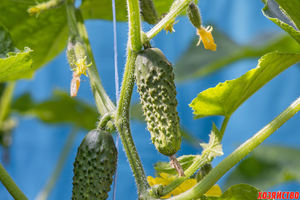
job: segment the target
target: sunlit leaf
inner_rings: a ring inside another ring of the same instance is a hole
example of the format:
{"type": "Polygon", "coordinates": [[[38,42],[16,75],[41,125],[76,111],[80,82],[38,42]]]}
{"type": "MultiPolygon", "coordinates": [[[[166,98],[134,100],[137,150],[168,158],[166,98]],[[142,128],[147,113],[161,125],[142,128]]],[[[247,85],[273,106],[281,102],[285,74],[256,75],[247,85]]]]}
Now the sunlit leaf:
{"type": "Polygon", "coordinates": [[[28,48],[26,48],[22,51],[20,51],[14,47],[13,43],[8,32],[1,26],[0,27],[0,82],[11,81],[12,81],[23,78],[29,78],[31,77],[34,70],[33,71],[32,64],[32,52],[33,51],[28,48]]]}
{"type": "Polygon", "coordinates": [[[228,177],[226,181],[226,186],[242,182],[250,184],[264,190],[266,190],[273,186],[278,184],[283,183],[290,181],[296,181],[300,182],[300,160],[295,158],[298,158],[300,154],[300,150],[295,148],[279,146],[262,146],[255,150],[235,168],[228,177]]]}
{"type": "Polygon", "coordinates": [[[41,13],[38,17],[34,16],[29,16],[27,9],[31,6],[36,4],[38,2],[35,0],[1,0],[0,7],[0,24],[4,25],[10,34],[14,43],[18,49],[24,49],[24,47],[28,47],[33,50],[33,68],[36,69],[40,67],[45,64],[52,59],[65,48],[67,37],[68,30],[67,25],[65,10],[65,6],[51,10],[41,13]]]}
{"type": "Polygon", "coordinates": [[[92,106],[78,100],[70,97],[67,93],[60,91],[55,91],[53,96],[51,99],[41,102],[34,102],[29,94],[25,94],[20,97],[13,103],[12,107],[12,111],[18,112],[19,114],[27,116],[36,117],[42,121],[49,124],[58,123],[69,123],[75,126],[89,130],[95,129],[97,120],[99,116],[95,108],[92,106]]]}
{"type": "Polygon", "coordinates": [[[235,43],[223,33],[214,30],[213,34],[218,47],[215,52],[204,50],[204,48],[200,46],[196,46],[196,39],[192,42],[189,48],[183,55],[175,65],[176,82],[180,82],[203,77],[223,68],[230,64],[242,59],[252,58],[256,58],[260,57],[269,52],[276,50],[284,52],[295,52],[300,51],[300,45],[293,39],[287,35],[280,35],[271,37],[271,40],[269,35],[262,36],[255,38],[251,44],[243,46],[239,45],[235,43]]]}
{"type": "MultiPolygon", "coordinates": [[[[111,0],[83,0],[80,8],[82,12],[85,19],[97,19],[112,20],[112,5],[111,0]]],[[[116,3],[116,17],[118,21],[126,21],[128,20],[127,15],[127,11],[126,0],[116,0],[115,5],[116,3]]],[[[173,1],[174,0],[154,0],[155,7],[158,12],[159,16],[167,12],[173,1]]]]}
{"type": "Polygon", "coordinates": [[[300,1],[298,0],[288,0],[290,1],[282,0],[266,0],[265,6],[263,9],[263,14],[269,19],[279,26],[284,30],[289,33],[292,37],[300,43],[300,30],[299,32],[300,24],[300,17],[299,13],[300,7],[300,1]]]}
{"type": "Polygon", "coordinates": [[[225,83],[219,83],[216,87],[210,88],[198,94],[198,96],[194,99],[190,105],[194,111],[195,118],[218,115],[229,116],[245,101],[258,90],[264,85],[287,68],[300,61],[300,54],[286,53],[273,52],[265,55],[259,60],[257,67],[249,71],[240,77],[236,79],[224,82],[225,83]]]}

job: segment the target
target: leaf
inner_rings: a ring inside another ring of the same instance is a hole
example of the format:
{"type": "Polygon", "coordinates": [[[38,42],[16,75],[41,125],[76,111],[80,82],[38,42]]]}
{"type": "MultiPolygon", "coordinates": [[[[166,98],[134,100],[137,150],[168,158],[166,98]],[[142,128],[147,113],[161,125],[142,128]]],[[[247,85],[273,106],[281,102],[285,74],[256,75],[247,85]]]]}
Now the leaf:
{"type": "Polygon", "coordinates": [[[206,158],[211,161],[214,158],[218,156],[222,156],[223,154],[222,146],[220,142],[221,142],[222,137],[221,134],[217,128],[215,124],[213,124],[212,130],[209,136],[210,137],[209,142],[210,143],[200,143],[200,144],[203,148],[202,155],[205,154],[207,155],[206,158]]]}
{"type": "Polygon", "coordinates": [[[299,43],[300,43],[300,34],[299,30],[300,26],[300,15],[299,17],[300,4],[299,0],[288,0],[290,1],[282,0],[267,0],[265,4],[265,6],[262,10],[263,14],[269,19],[279,26],[288,33],[299,43]]]}
{"type": "Polygon", "coordinates": [[[95,128],[97,120],[99,116],[95,108],[87,104],[76,99],[71,98],[67,93],[60,91],[55,91],[53,97],[46,101],[38,103],[33,101],[28,93],[23,95],[16,100],[12,106],[12,111],[18,112],[19,114],[29,116],[36,117],[42,121],[49,124],[58,123],[70,123],[74,126],[91,130],[95,128]]]}
{"type": "Polygon", "coordinates": [[[0,58],[5,58],[7,57],[7,53],[15,51],[15,46],[14,46],[12,41],[11,38],[10,34],[3,28],[5,27],[0,26],[0,58]]]}
{"type": "Polygon", "coordinates": [[[68,31],[65,10],[64,6],[41,13],[38,17],[31,16],[27,13],[27,9],[32,5],[36,4],[37,0],[1,0],[0,7],[0,24],[4,25],[10,34],[14,43],[18,49],[24,49],[26,46],[33,50],[33,69],[36,69],[40,67],[45,64],[56,56],[64,49],[66,44],[68,31]]]}
{"type": "Polygon", "coordinates": [[[294,23],[299,30],[300,28],[300,17],[299,13],[300,7],[300,1],[298,0],[288,0],[290,1],[282,0],[276,0],[276,1],[280,6],[283,11],[284,9],[284,11],[294,23]]]}
{"type": "Polygon", "coordinates": [[[231,173],[228,177],[226,181],[226,186],[242,182],[247,183],[262,189],[262,190],[266,190],[275,185],[291,181],[296,181],[300,182],[300,160],[298,159],[300,154],[300,150],[295,148],[281,146],[275,145],[277,146],[262,146],[253,151],[250,156],[243,160],[231,173]]]}
{"type": "Polygon", "coordinates": [[[264,85],[275,77],[283,71],[294,64],[300,61],[300,54],[272,52],[265,55],[258,61],[257,67],[249,71],[240,77],[236,79],[220,83],[214,88],[210,88],[198,94],[198,96],[194,99],[190,105],[194,111],[195,118],[206,117],[208,116],[221,115],[229,117],[239,106],[264,85]]]}
{"type": "MultiPolygon", "coordinates": [[[[112,20],[112,5],[110,0],[83,0],[81,5],[80,8],[85,19],[97,19],[112,20]]],[[[127,21],[127,11],[126,0],[116,0],[115,5],[116,3],[116,19],[119,21],[127,21]]],[[[159,16],[167,12],[173,1],[174,0],[154,0],[155,7],[158,12],[159,16]]]]}
{"type": "MultiPolygon", "coordinates": [[[[179,173],[171,166],[169,162],[158,162],[154,165],[154,169],[155,169],[157,174],[162,173],[162,172],[165,173],[175,175],[179,173]]],[[[199,155],[185,155],[177,158],[184,171],[185,170],[192,165],[195,159],[199,157],[199,155]]]]}
{"type": "Polygon", "coordinates": [[[253,43],[243,46],[238,45],[229,38],[222,32],[214,31],[213,34],[218,47],[215,52],[210,51],[206,51],[203,47],[196,46],[197,40],[199,39],[195,39],[190,45],[188,49],[174,66],[176,81],[179,82],[186,81],[191,79],[200,78],[215,72],[227,66],[232,63],[242,59],[251,58],[255,58],[260,57],[267,53],[272,51],[277,50],[285,52],[299,52],[300,48],[299,44],[293,39],[287,35],[280,35],[272,36],[270,40],[270,35],[265,35],[254,38],[253,43]]]}
{"type": "Polygon", "coordinates": [[[1,26],[0,27],[0,82],[12,81],[23,78],[29,78],[31,77],[33,72],[32,65],[32,52],[29,48],[25,48],[24,51],[20,51],[14,47],[13,43],[8,32],[1,26]]]}
{"type": "Polygon", "coordinates": [[[206,199],[211,200],[257,200],[258,196],[258,192],[260,192],[261,191],[249,185],[245,184],[238,184],[232,186],[219,197],[209,197],[206,199]]]}
{"type": "Polygon", "coordinates": [[[24,51],[16,53],[9,53],[9,56],[6,58],[0,58],[0,82],[12,81],[17,80],[23,78],[31,78],[32,76],[33,71],[34,71],[32,67],[32,52],[30,49],[26,48],[25,47],[24,51]]]}

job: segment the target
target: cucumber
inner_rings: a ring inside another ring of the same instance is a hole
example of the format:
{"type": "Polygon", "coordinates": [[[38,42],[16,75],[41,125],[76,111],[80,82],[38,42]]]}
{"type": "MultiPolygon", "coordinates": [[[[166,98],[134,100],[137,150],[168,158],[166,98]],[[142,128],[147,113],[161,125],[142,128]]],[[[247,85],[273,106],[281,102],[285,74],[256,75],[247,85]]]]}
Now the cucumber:
{"type": "Polygon", "coordinates": [[[141,14],[143,17],[144,21],[148,22],[150,24],[156,24],[158,21],[158,17],[154,4],[152,0],[139,0],[141,12],[141,14]]]}
{"type": "Polygon", "coordinates": [[[181,133],[179,127],[179,119],[177,110],[176,89],[174,81],[174,75],[172,65],[158,48],[149,48],[137,54],[135,75],[143,111],[146,118],[147,127],[151,135],[151,139],[157,150],[161,153],[167,156],[172,156],[180,149],[181,143],[181,133]]]}
{"type": "Polygon", "coordinates": [[[191,2],[188,7],[187,10],[187,14],[190,21],[193,25],[195,28],[200,29],[201,27],[202,21],[201,23],[201,18],[200,11],[197,5],[193,2],[191,2]]]}
{"type": "Polygon", "coordinates": [[[72,197],[73,200],[78,200],[93,199],[102,200],[107,199],[113,179],[113,175],[115,174],[117,163],[117,150],[114,143],[113,138],[110,134],[104,131],[98,130],[92,130],[86,135],[78,149],[78,150],[74,164],[74,169],[72,197]]]}

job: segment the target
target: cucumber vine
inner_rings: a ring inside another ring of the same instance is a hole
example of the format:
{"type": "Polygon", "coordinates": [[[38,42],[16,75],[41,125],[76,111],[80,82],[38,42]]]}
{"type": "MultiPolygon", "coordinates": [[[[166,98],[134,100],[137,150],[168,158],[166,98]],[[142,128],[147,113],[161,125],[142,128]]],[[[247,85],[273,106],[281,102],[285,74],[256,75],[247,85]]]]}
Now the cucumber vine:
{"type": "MultiPolygon", "coordinates": [[[[176,89],[172,65],[160,50],[152,47],[151,40],[164,29],[169,32],[174,32],[177,16],[186,15],[194,27],[199,38],[197,46],[202,42],[206,50],[216,51],[218,43],[213,38],[214,33],[212,26],[203,26],[201,12],[195,0],[174,0],[166,14],[162,14],[155,8],[155,1],[149,0],[126,0],[128,21],[128,36],[126,61],[120,93],[117,103],[112,101],[102,85],[84,22],[83,7],[75,7],[75,0],[50,0],[41,3],[37,3],[27,8],[28,15],[38,18],[42,15],[57,9],[64,9],[68,29],[67,56],[72,76],[70,91],[71,101],[80,93],[80,83],[82,74],[88,77],[93,94],[99,117],[95,126],[84,138],[78,150],[74,166],[72,199],[107,199],[117,166],[117,151],[112,136],[115,131],[119,135],[136,183],[138,198],[142,200],[167,198],[171,200],[199,199],[222,199],[220,194],[211,198],[208,194],[213,187],[220,188],[216,184],[218,180],[291,118],[300,110],[300,97],[295,101],[272,121],[245,142],[213,168],[211,164],[215,157],[223,155],[222,140],[228,123],[232,114],[242,103],[273,78],[292,65],[300,62],[300,52],[282,52],[276,51],[266,54],[260,59],[257,67],[237,79],[225,82],[199,93],[190,105],[196,118],[220,115],[224,117],[220,130],[213,124],[212,130],[209,136],[209,142],[200,144],[203,149],[201,155],[182,156],[177,159],[175,155],[181,147],[182,132],[177,111],[176,89]],[[152,142],[160,153],[170,157],[170,162],[162,164],[161,171],[157,170],[158,177],[148,179],[133,139],[130,126],[130,118],[131,100],[135,83],[138,88],[143,111],[151,137],[152,142]],[[154,25],[148,32],[144,32],[142,25],[142,19],[150,24],[154,25]]],[[[4,130],[6,123],[9,119],[11,103],[16,79],[23,78],[21,69],[16,69],[17,76],[11,76],[8,69],[4,77],[9,77],[11,82],[6,83],[4,92],[0,94],[0,131],[4,130]]],[[[266,16],[280,26],[299,43],[300,33],[296,27],[300,28],[299,16],[295,16],[286,3],[275,0],[271,0],[287,15],[291,12],[289,19],[294,23],[283,22],[278,24],[279,19],[269,16],[267,0],[264,10],[266,16]]],[[[27,198],[0,163],[0,180],[13,197],[19,200],[23,200],[27,198]]],[[[55,171],[55,174],[43,192],[39,194],[40,199],[47,198],[62,168],[62,164],[77,134],[73,133],[55,171]]],[[[0,54],[0,59],[7,59],[12,55],[17,56],[30,56],[30,49],[20,51],[10,47],[4,58],[0,54]]],[[[13,65],[20,64],[17,59],[13,65]]],[[[23,67],[28,69],[28,63],[23,67]]]]}

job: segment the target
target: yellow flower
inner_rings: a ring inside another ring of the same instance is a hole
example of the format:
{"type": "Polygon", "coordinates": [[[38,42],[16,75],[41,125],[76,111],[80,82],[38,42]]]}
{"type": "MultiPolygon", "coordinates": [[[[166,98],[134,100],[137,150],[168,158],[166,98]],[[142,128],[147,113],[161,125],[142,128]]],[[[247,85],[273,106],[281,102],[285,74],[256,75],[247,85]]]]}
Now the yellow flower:
{"type": "Polygon", "coordinates": [[[75,64],[76,64],[75,73],[78,75],[76,76],[81,76],[79,75],[84,74],[86,76],[87,76],[86,72],[88,67],[89,67],[93,64],[89,63],[91,64],[86,64],[86,57],[82,58],[81,58],[77,60],[75,64]]]}
{"type": "Polygon", "coordinates": [[[215,44],[211,31],[212,33],[213,29],[211,26],[206,27],[206,28],[202,26],[198,29],[197,30],[197,35],[199,35],[199,40],[197,44],[197,46],[200,45],[200,44],[202,40],[205,48],[206,49],[210,49],[208,50],[216,51],[216,49],[217,45],[215,44]]]}
{"type": "MultiPolygon", "coordinates": [[[[172,175],[165,173],[159,173],[159,177],[154,178],[150,176],[147,177],[147,180],[150,186],[161,185],[165,186],[169,184],[177,178],[177,176],[172,175]]],[[[162,197],[163,198],[170,198],[171,196],[175,196],[180,194],[188,190],[197,184],[197,180],[192,178],[186,180],[180,185],[168,194],[162,197]]],[[[219,196],[223,193],[218,185],[214,185],[205,195],[208,196],[219,196]]]]}
{"type": "Polygon", "coordinates": [[[216,197],[220,197],[222,195],[222,191],[220,187],[216,184],[217,185],[212,186],[210,189],[210,190],[205,193],[205,196],[216,197]]]}

